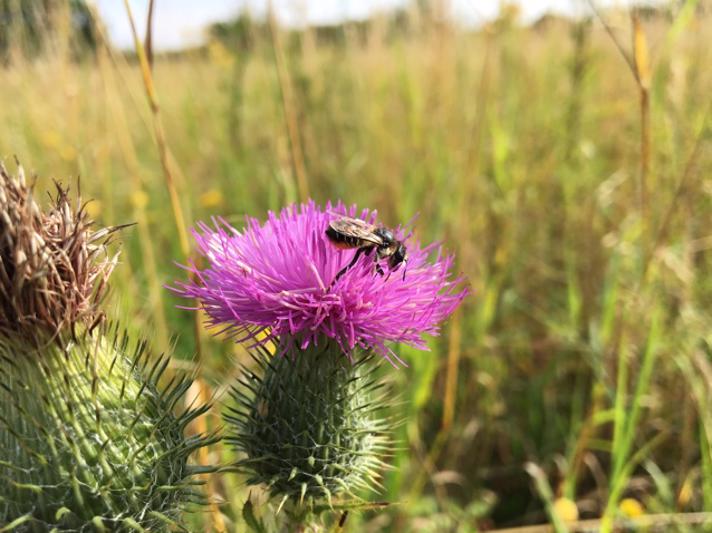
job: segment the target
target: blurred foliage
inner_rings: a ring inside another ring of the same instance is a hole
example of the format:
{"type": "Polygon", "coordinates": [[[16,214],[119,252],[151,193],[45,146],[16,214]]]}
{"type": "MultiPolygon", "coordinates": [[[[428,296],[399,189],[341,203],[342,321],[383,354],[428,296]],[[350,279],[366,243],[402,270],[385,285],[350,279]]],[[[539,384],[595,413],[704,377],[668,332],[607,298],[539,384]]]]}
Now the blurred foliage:
{"type": "Polygon", "coordinates": [[[61,31],[70,39],[74,53],[83,54],[95,48],[97,41],[95,21],[91,11],[84,0],[0,0],[0,59],[6,62],[11,59],[11,53],[19,52],[26,57],[34,57],[46,50],[46,48],[53,45],[53,36],[61,31]]]}
{"type": "MultiPolygon", "coordinates": [[[[415,217],[415,239],[443,241],[472,285],[473,295],[425,353],[401,348],[400,355],[411,367],[388,374],[404,403],[395,414],[405,420],[382,499],[391,505],[347,518],[348,531],[465,531],[546,521],[560,525],[561,497],[576,503],[580,518],[622,515],[618,502],[633,499],[650,512],[712,511],[712,180],[710,3],[685,1],[641,14],[635,41],[629,11],[605,10],[600,15],[630,58],[632,42],[649,53],[651,66],[646,119],[641,116],[641,91],[620,52],[598,19],[573,21],[552,15],[526,26],[512,8],[477,30],[462,28],[448,19],[446,2],[413,3],[404,8],[396,39],[390,14],[330,29],[336,36],[322,39],[317,28],[289,31],[245,18],[214,28],[206,47],[155,59],[154,77],[176,184],[190,222],[220,215],[239,225],[244,214],[263,218],[266,212],[299,200],[299,156],[310,195],[318,202],[341,199],[378,209],[384,225],[396,225],[415,217]],[[641,150],[641,130],[649,137],[649,152],[641,150]]],[[[162,285],[184,275],[174,264],[182,258],[136,62],[108,48],[100,31],[94,58],[75,62],[67,32],[36,61],[16,60],[5,65],[0,93],[0,155],[18,155],[28,169],[72,182],[81,175],[83,194],[97,199],[89,206],[105,225],[136,220],[139,226],[125,232],[124,258],[114,281],[113,304],[159,349],[168,349],[175,334],[180,367],[195,367],[192,320],[162,285]]],[[[201,373],[218,394],[233,383],[244,352],[225,340],[205,337],[201,373]]],[[[221,509],[230,530],[243,530],[242,509],[248,493],[236,475],[224,474],[214,490],[226,500],[221,509]]],[[[215,446],[213,459],[227,459],[230,452],[215,446]]],[[[254,493],[256,515],[266,508],[254,493]]]]}

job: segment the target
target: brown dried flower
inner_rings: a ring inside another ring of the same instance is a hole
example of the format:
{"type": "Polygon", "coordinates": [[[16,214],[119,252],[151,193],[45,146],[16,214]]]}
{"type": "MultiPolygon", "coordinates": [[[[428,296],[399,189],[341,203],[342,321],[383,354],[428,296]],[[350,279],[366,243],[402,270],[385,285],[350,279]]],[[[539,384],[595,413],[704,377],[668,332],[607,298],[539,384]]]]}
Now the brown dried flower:
{"type": "Polygon", "coordinates": [[[43,212],[32,196],[33,187],[27,185],[22,167],[18,166],[18,177],[12,177],[0,163],[0,335],[7,337],[19,336],[34,343],[42,343],[49,339],[60,340],[63,332],[76,333],[76,327],[82,324],[90,329],[103,318],[99,304],[106,292],[108,279],[117,261],[118,254],[108,255],[107,246],[118,227],[95,229],[80,199],[73,206],[68,197],[68,190],[56,183],[56,195],[50,195],[51,203],[49,210],[43,212]]]}

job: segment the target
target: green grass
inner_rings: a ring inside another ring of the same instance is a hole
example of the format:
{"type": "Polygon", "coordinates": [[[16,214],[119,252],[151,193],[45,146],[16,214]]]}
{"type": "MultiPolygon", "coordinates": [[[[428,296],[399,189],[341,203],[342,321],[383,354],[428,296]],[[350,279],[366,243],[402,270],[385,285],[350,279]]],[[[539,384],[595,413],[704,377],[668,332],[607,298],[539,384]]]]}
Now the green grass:
{"type": "MultiPolygon", "coordinates": [[[[427,353],[400,349],[410,367],[390,373],[405,403],[397,414],[406,420],[398,436],[402,444],[378,500],[394,502],[387,508],[348,517],[347,531],[465,531],[550,521],[563,528],[554,500],[562,496],[578,502],[581,517],[601,517],[609,532],[623,496],[639,499],[648,513],[712,511],[712,260],[712,168],[710,15],[694,14],[695,2],[687,2],[677,18],[642,21],[651,63],[648,118],[649,156],[641,155],[641,93],[628,66],[599,22],[525,29],[504,17],[477,34],[439,23],[426,11],[411,10],[411,32],[394,40],[376,19],[365,39],[346,30],[343,46],[321,43],[309,32],[284,42],[281,83],[269,34],[258,34],[249,52],[232,50],[215,41],[203,51],[156,60],[153,73],[171,172],[188,223],[220,214],[239,225],[244,214],[260,217],[300,198],[303,193],[294,164],[295,134],[309,193],[317,202],[341,199],[378,209],[382,222],[393,226],[418,214],[415,234],[424,241],[440,240],[458,256],[457,267],[468,278],[474,292],[427,353]]],[[[83,196],[96,199],[91,208],[102,224],[140,223],[124,232],[123,260],[114,277],[111,303],[131,330],[148,336],[156,349],[166,350],[176,335],[177,366],[194,366],[193,319],[162,286],[185,275],[173,262],[184,261],[138,63],[101,46],[96,58],[73,63],[66,36],[57,30],[46,55],[30,60],[17,53],[0,77],[0,156],[19,158],[28,171],[40,175],[40,191],[54,178],[73,183],[80,176],[83,196]]],[[[232,384],[243,349],[205,335],[200,373],[211,390],[221,391],[232,384]]],[[[243,531],[242,506],[249,493],[232,474],[224,474],[211,489],[227,501],[221,508],[230,531],[243,531]]],[[[630,18],[603,13],[626,50],[632,39],[630,18]]],[[[226,451],[214,447],[211,461],[227,458],[226,451]]]]}

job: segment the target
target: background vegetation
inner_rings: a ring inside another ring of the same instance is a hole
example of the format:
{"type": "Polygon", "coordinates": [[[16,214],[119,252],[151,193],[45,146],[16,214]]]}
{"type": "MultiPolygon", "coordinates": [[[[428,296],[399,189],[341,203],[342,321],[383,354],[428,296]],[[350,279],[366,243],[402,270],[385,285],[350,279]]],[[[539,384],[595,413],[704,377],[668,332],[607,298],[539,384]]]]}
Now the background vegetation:
{"type": "MultiPolygon", "coordinates": [[[[712,135],[709,112],[712,92],[712,16],[707,4],[690,1],[644,12],[603,11],[598,18],[576,21],[548,18],[528,27],[519,23],[517,8],[504,5],[499,19],[476,31],[459,27],[446,17],[446,4],[425,2],[357,24],[292,32],[247,17],[214,28],[206,47],[153,59],[157,114],[148,107],[140,65],[135,56],[110,49],[100,24],[78,32],[68,2],[42,2],[43,16],[29,20],[4,14],[0,92],[0,153],[7,163],[16,155],[44,190],[52,177],[80,185],[93,215],[103,224],[139,223],[124,233],[123,261],[114,276],[112,304],[135,334],[148,336],[156,351],[175,349],[177,367],[200,371],[205,389],[220,395],[234,380],[243,349],[203,334],[200,358],[195,356],[193,319],[162,286],[185,275],[173,261],[186,261],[166,184],[172,182],[187,225],[220,214],[239,225],[243,214],[264,218],[265,212],[311,196],[318,202],[341,199],[378,209],[383,223],[393,226],[419,215],[414,225],[419,239],[445,241],[474,292],[427,353],[400,349],[410,367],[387,373],[403,400],[399,448],[379,499],[392,506],[348,517],[347,531],[470,531],[550,521],[561,529],[574,501],[582,518],[603,516],[604,530],[620,515],[712,511],[712,135]],[[154,140],[164,132],[163,157],[154,140]]],[[[241,510],[249,492],[227,473],[209,485],[223,512],[196,516],[196,531],[219,527],[242,532],[241,510]]],[[[216,446],[204,461],[227,461],[229,451],[216,446]]]]}

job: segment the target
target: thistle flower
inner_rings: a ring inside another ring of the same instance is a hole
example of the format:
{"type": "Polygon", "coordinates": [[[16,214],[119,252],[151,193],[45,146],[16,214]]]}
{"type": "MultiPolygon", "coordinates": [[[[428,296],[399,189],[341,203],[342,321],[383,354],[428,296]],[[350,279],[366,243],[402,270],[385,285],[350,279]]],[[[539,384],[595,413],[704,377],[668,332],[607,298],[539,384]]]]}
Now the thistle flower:
{"type": "Polygon", "coordinates": [[[182,508],[199,499],[192,476],[210,469],[189,465],[189,455],[212,440],[211,436],[184,436],[186,425],[209,408],[205,406],[173,414],[173,408],[190,386],[189,378],[176,376],[166,385],[159,381],[170,360],[165,356],[155,358],[148,355],[145,341],[131,343],[118,327],[106,324],[100,304],[117,257],[105,248],[117,228],[95,230],[81,203],[73,207],[66,190],[59,186],[46,213],[37,205],[21,170],[15,179],[0,165],[0,406],[0,522],[2,531],[166,531],[180,526],[182,508]]]}
{"type": "Polygon", "coordinates": [[[466,292],[451,274],[453,258],[442,255],[436,244],[423,247],[398,227],[394,237],[406,241],[408,252],[407,272],[390,272],[388,265],[374,265],[374,254],[361,254],[350,268],[357,250],[336,248],[325,234],[331,221],[343,215],[375,224],[377,213],[338,204],[321,209],[312,202],[285,208],[278,214],[270,213],[265,224],[248,217],[242,232],[217,218],[212,227],[202,223],[194,233],[200,251],[209,264],[206,268],[186,267],[192,274],[191,282],[178,282],[173,290],[185,298],[198,299],[198,307],[207,313],[210,326],[250,345],[259,370],[246,369],[232,393],[233,402],[225,415],[228,431],[227,441],[246,456],[235,464],[248,475],[248,484],[265,484],[272,495],[291,501],[295,516],[302,516],[339,493],[357,498],[361,489],[377,489],[385,457],[391,448],[388,435],[394,425],[381,411],[391,405],[371,361],[376,353],[395,365],[399,361],[389,345],[399,341],[425,350],[424,334],[437,335],[441,323],[461,302],[466,292]],[[274,343],[279,348],[276,358],[268,350],[274,343]]]}
{"type": "MultiPolygon", "coordinates": [[[[409,258],[406,275],[375,275],[373,256],[363,255],[353,267],[335,281],[340,270],[350,263],[356,251],[337,249],[324,234],[331,220],[344,215],[375,223],[376,213],[339,204],[322,209],[311,203],[284,208],[278,215],[271,212],[263,225],[256,219],[247,217],[244,231],[239,231],[218,218],[212,227],[202,223],[194,233],[200,251],[208,260],[209,266],[202,270],[194,266],[189,267],[195,281],[187,283],[178,282],[174,289],[180,296],[197,299],[209,318],[209,325],[233,336],[237,341],[265,345],[275,340],[285,349],[289,349],[288,342],[296,342],[299,349],[303,350],[327,339],[334,341],[345,354],[351,354],[355,348],[374,351],[392,362],[398,360],[388,344],[400,342],[422,349],[428,349],[422,334],[438,335],[440,323],[460,304],[466,292],[459,288],[459,279],[451,278],[452,256],[442,256],[436,245],[422,247],[412,239],[407,240],[409,258]],[[436,252],[436,258],[429,262],[429,257],[436,252]]],[[[403,229],[397,229],[395,238],[404,239],[403,229]]]]}

